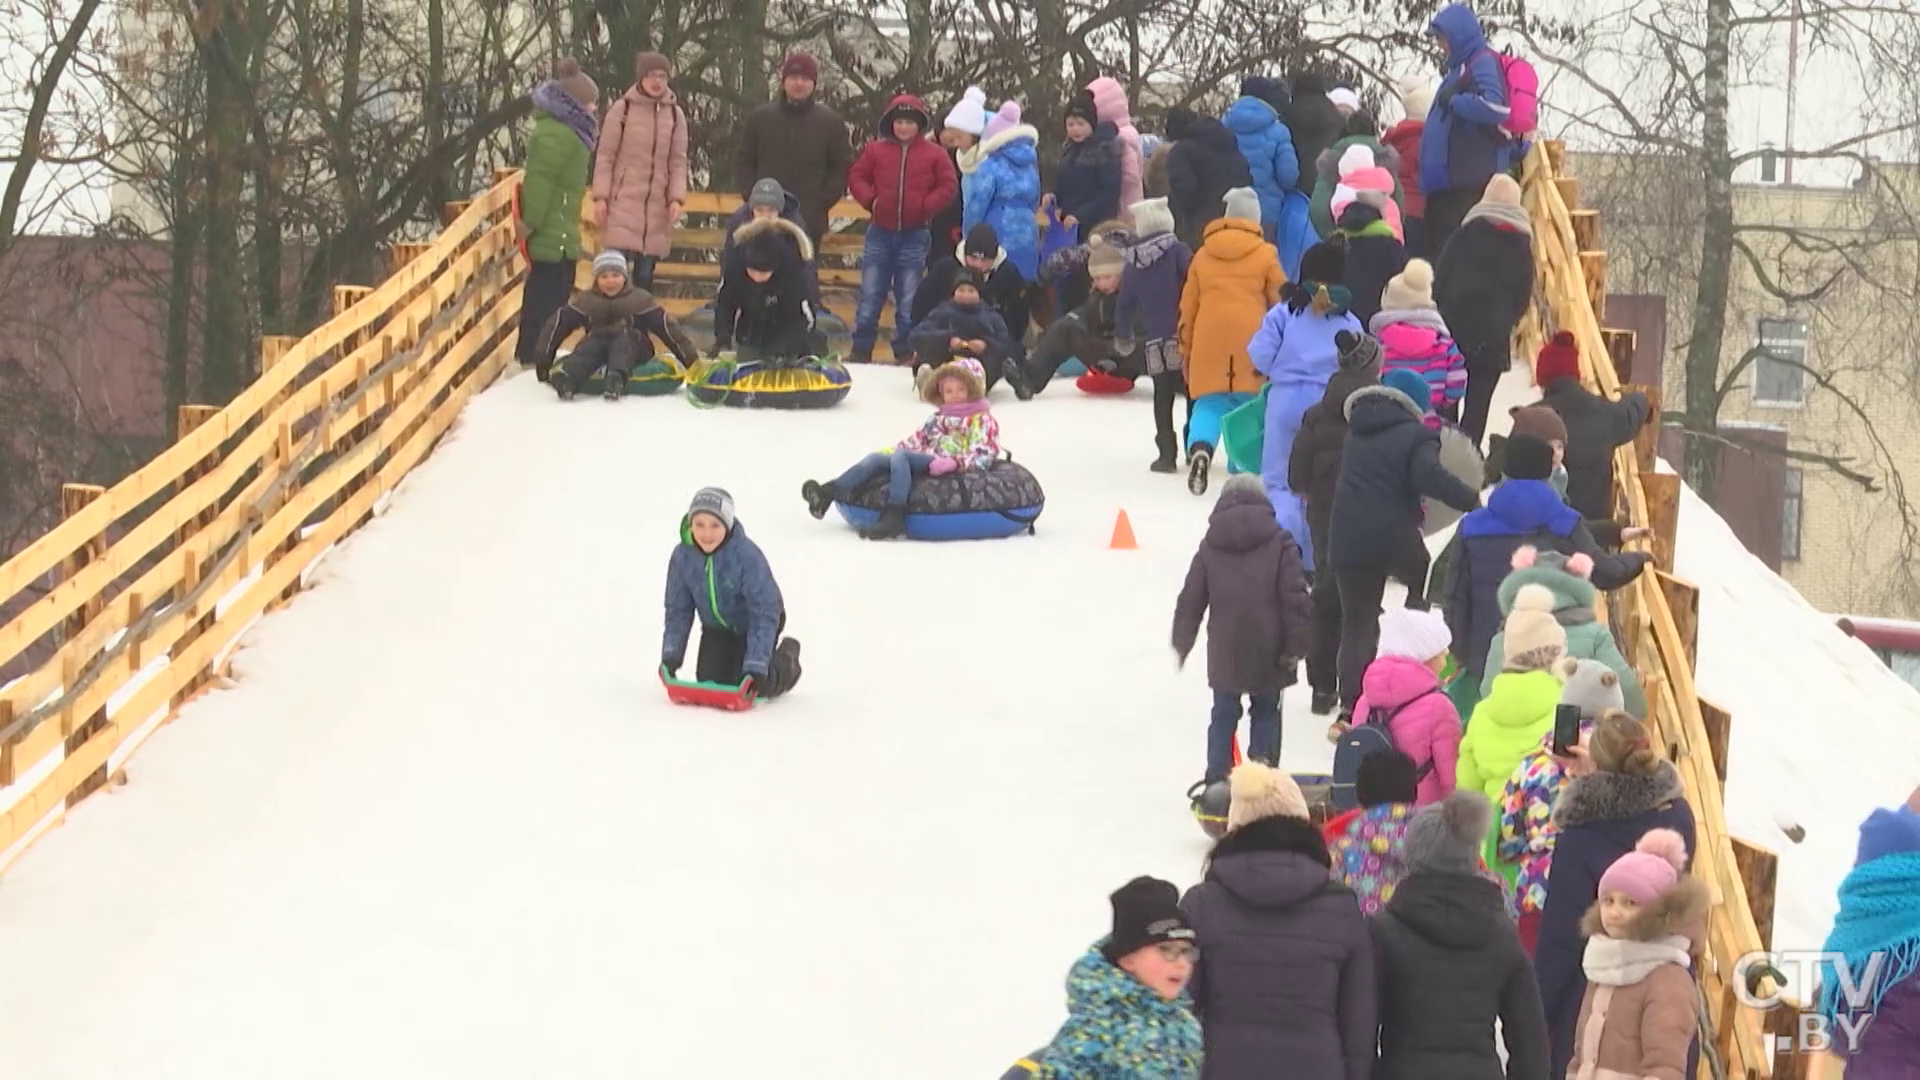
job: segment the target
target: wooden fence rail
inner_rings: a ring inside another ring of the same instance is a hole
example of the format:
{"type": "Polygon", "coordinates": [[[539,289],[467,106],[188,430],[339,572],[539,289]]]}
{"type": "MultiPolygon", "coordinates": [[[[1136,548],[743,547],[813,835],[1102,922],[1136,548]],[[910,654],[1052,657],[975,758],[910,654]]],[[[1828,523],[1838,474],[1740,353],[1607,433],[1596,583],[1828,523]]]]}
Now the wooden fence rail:
{"type": "MultiPolygon", "coordinates": [[[[1656,471],[1655,454],[1661,388],[1631,387],[1646,393],[1653,407],[1642,437],[1615,453],[1616,507],[1632,524],[1650,527],[1654,566],[1631,586],[1610,596],[1608,620],[1622,639],[1625,653],[1645,680],[1653,730],[1680,771],[1698,826],[1693,872],[1710,886],[1714,900],[1700,975],[1704,1016],[1702,1078],[1805,1078],[1812,1061],[1788,1049],[1777,1049],[1774,1034],[1791,1032],[1798,1008],[1787,1004],[1767,1013],[1740,1005],[1735,993],[1740,980],[1754,979],[1756,990],[1770,989],[1771,979],[1739,963],[1771,945],[1775,855],[1729,835],[1723,800],[1731,720],[1727,712],[1699,698],[1694,681],[1698,626],[1698,589],[1672,572],[1681,482],[1676,475],[1656,471]]],[[[1567,174],[1561,143],[1538,144],[1524,164],[1523,193],[1532,224],[1539,272],[1534,311],[1517,334],[1524,355],[1533,355],[1553,330],[1566,330],[1576,337],[1587,386],[1609,397],[1619,394],[1631,369],[1634,334],[1605,327],[1606,263],[1598,211],[1579,208],[1577,180],[1567,174]]]]}

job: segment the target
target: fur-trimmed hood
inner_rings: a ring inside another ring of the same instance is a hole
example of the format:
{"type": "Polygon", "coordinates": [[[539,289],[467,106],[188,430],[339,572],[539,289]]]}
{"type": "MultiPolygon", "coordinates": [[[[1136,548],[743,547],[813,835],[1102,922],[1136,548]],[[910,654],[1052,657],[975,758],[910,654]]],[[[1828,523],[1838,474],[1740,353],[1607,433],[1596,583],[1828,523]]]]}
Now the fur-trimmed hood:
{"type": "Polygon", "coordinates": [[[926,403],[937,407],[941,405],[939,385],[945,378],[959,378],[967,388],[968,402],[980,402],[986,398],[986,381],[984,369],[980,362],[970,357],[959,357],[936,367],[924,368],[917,387],[926,403]]]}
{"type": "Polygon", "coordinates": [[[1031,125],[1021,123],[1012,126],[976,144],[981,152],[980,157],[982,161],[1022,140],[1030,144],[1025,155],[1030,158],[1034,157],[1039,133],[1037,129],[1031,125]]]}
{"type": "Polygon", "coordinates": [[[1209,854],[1204,872],[1206,880],[1214,882],[1248,906],[1259,908],[1290,908],[1324,891],[1329,883],[1330,860],[1322,832],[1306,819],[1278,816],[1260,819],[1225,834],[1209,854]]]}
{"type": "Polygon", "coordinates": [[[1555,825],[1564,830],[1578,825],[1631,818],[1683,797],[1684,789],[1676,767],[1669,761],[1661,761],[1653,776],[1634,776],[1618,773],[1599,772],[1572,779],[1555,804],[1553,818],[1555,825]]]}
{"type": "MultiPolygon", "coordinates": [[[[1683,938],[1697,943],[1711,902],[1711,892],[1705,881],[1690,875],[1683,875],[1675,886],[1638,911],[1619,940],[1644,943],[1657,943],[1669,938],[1683,938]]],[[[1581,921],[1581,932],[1590,938],[1602,939],[1607,937],[1600,919],[1600,904],[1596,901],[1587,911],[1581,921]]]]}
{"type": "Polygon", "coordinates": [[[755,236],[776,232],[784,232],[796,243],[802,262],[813,262],[814,248],[805,231],[799,226],[783,217],[764,218],[751,218],[734,230],[733,240],[736,245],[744,244],[755,236]]]}

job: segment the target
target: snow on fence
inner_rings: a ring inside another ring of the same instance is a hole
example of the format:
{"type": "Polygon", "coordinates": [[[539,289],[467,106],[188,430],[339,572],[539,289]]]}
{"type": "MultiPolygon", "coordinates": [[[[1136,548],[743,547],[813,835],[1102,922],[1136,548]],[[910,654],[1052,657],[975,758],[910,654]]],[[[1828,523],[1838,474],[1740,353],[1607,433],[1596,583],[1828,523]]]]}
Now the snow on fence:
{"type": "Polygon", "coordinates": [[[448,205],[446,230],[432,243],[395,245],[392,274],[379,287],[336,287],[333,318],[305,337],[264,339],[259,377],[227,406],[182,405],[176,443],[111,489],[72,483],[63,489],[63,521],[0,567],[0,602],[21,600],[20,613],[0,628],[0,666],[49,649],[48,659],[0,690],[0,869],[86,796],[124,781],[123,764],[143,739],[195,694],[219,682],[238,639],[261,615],[291,600],[321,556],[380,509],[390,490],[428,454],[471,396],[499,375],[511,358],[521,272],[509,214],[517,172],[498,175],[493,189],[474,201],[448,205]]]}
{"type": "MultiPolygon", "coordinates": [[[[1615,452],[1616,504],[1620,516],[1653,530],[1648,542],[1656,564],[1627,588],[1608,595],[1606,617],[1646,685],[1652,729],[1683,778],[1699,831],[1692,871],[1710,886],[1714,900],[1699,976],[1703,1024],[1700,1078],[1804,1080],[1821,1064],[1775,1039],[1796,1032],[1799,1008],[1790,1002],[1764,1012],[1741,1005],[1740,987],[1770,990],[1780,976],[1740,965],[1743,959],[1770,947],[1777,856],[1728,834],[1723,801],[1731,723],[1729,713],[1698,696],[1694,684],[1699,605],[1697,587],[1673,575],[1680,491],[1679,476],[1656,471],[1655,458],[1661,402],[1660,387],[1638,386],[1652,404],[1648,423],[1634,443],[1615,452]]],[[[1601,244],[1599,211],[1579,208],[1579,181],[1566,174],[1564,144],[1549,140],[1535,145],[1523,168],[1524,203],[1532,221],[1538,273],[1534,310],[1516,332],[1521,353],[1532,357],[1554,330],[1568,330],[1578,341],[1585,380],[1591,389],[1614,397],[1631,372],[1635,334],[1604,327],[1607,256],[1601,244]]]]}

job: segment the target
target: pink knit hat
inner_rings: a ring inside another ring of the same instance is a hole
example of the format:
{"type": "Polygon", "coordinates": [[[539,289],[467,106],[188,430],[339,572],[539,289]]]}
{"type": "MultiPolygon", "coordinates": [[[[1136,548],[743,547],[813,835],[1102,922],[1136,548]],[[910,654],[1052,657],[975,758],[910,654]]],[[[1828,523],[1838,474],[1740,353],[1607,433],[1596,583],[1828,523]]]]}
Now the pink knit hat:
{"type": "Polygon", "coordinates": [[[1611,891],[1625,894],[1642,906],[1650,904],[1677,885],[1688,859],[1684,839],[1672,829],[1652,829],[1642,836],[1633,851],[1614,861],[1601,877],[1598,890],[1601,896],[1611,891]]]}
{"type": "Polygon", "coordinates": [[[989,116],[985,125],[983,138],[989,139],[1020,124],[1022,116],[1021,106],[1016,102],[1010,100],[1003,103],[996,112],[989,116]]]}

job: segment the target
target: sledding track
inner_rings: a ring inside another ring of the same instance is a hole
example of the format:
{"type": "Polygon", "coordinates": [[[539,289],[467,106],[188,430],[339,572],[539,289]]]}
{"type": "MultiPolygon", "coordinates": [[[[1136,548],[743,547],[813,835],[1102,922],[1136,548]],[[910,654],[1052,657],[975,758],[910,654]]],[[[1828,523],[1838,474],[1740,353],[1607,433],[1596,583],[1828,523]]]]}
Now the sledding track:
{"type": "MultiPolygon", "coordinates": [[[[0,843],[11,875],[0,883],[0,1059],[5,1073],[49,1080],[115,1075],[306,1076],[305,1064],[263,1061],[221,1044],[219,1018],[289,991],[348,999],[386,983],[431,998],[486,979],[504,952],[520,974],[521,1035],[476,1029],[399,1052],[374,1040],[324,1058],[370,1077],[527,1074],[616,1075],[579,1044],[611,1041],[654,998],[728,994],[727,971],[676,973],[681,985],[659,988],[630,971],[610,974],[614,995],[586,1006],[550,987],[594,973],[605,926],[644,917],[671,939],[677,907],[735,904],[667,871],[748,856],[776,863],[791,894],[860,910],[857,882],[899,857],[884,844],[821,844],[821,836],[848,837],[897,808],[862,804],[850,819],[822,811],[820,790],[776,789],[781,814],[746,836],[703,823],[643,891],[606,867],[644,854],[582,847],[585,830],[544,815],[552,793],[518,786],[521,775],[575,775],[584,791],[655,784],[667,792],[685,763],[579,759],[536,715],[467,730],[445,718],[489,716],[489,681],[530,665],[586,679],[599,661],[532,609],[499,611],[498,649],[446,670],[435,700],[399,699],[407,653],[375,625],[425,638],[436,633],[435,612],[478,583],[390,582],[399,611],[360,611],[370,630],[345,671],[280,650],[259,677],[339,708],[341,723],[305,732],[306,760],[274,760],[244,690],[181,708],[226,680],[233,649],[262,616],[292,601],[322,617],[329,590],[295,600],[329,548],[362,526],[508,365],[521,269],[507,221],[513,175],[474,201],[449,208],[449,228],[431,244],[398,246],[393,276],[377,287],[337,289],[335,317],[306,338],[265,342],[261,378],[225,409],[183,409],[180,442],[111,490],[70,485],[67,521],[0,568],[0,598],[55,584],[0,631],[0,661],[40,648],[50,657],[0,695],[0,843]],[[85,1000],[27,1009],[73,979],[72,968],[211,1040],[192,1068],[80,1021],[85,1000]],[[281,872],[252,895],[198,893],[196,872],[263,838],[315,853],[301,873],[281,872]],[[490,876],[467,907],[411,911],[408,889],[465,860],[527,858],[539,881],[490,876]],[[85,830],[139,837],[151,857],[114,866],[62,857],[58,824],[77,803],[126,779],[128,795],[88,803],[85,830]],[[281,959],[276,978],[255,983],[177,977],[207,963],[183,926],[281,959]],[[135,749],[178,713],[177,748],[153,770],[173,800],[164,814],[147,800],[135,749]],[[364,963],[339,963],[346,913],[389,911],[386,935],[356,943],[364,963]],[[435,770],[450,741],[508,733],[451,778],[435,770]],[[329,771],[402,789],[431,783],[439,802],[394,800],[374,784],[341,791],[329,771]],[[333,799],[339,809],[323,827],[290,811],[299,800],[333,799]],[[60,933],[20,918],[47,903],[62,910],[60,933]],[[355,716],[372,710],[424,718],[383,728],[355,716]],[[379,737],[381,768],[345,764],[379,737]],[[386,855],[343,876],[352,852],[376,848],[386,855]],[[121,933],[87,938],[93,912],[121,933]],[[608,897],[672,898],[624,910],[608,897]],[[41,1055],[24,1064],[10,1050],[32,1043],[41,1055]],[[69,1057],[48,1056],[56,1038],[70,1038],[69,1057]]],[[[1698,868],[1717,895],[1702,983],[1716,1057],[1731,1076],[1802,1076],[1804,1060],[1772,1057],[1766,1031],[1791,1029],[1791,1011],[1765,1016],[1734,1004],[1732,958],[1760,947],[1771,901],[1770,857],[1727,836],[1721,801],[1728,721],[1692,693],[1690,585],[1661,572],[1627,590],[1608,614],[1649,687],[1660,737],[1673,750],[1701,824],[1698,868]]],[[[1534,318],[1521,328],[1515,352],[1529,357],[1553,328],[1577,334],[1590,384],[1612,391],[1633,344],[1595,313],[1605,269],[1597,214],[1577,209],[1577,183],[1561,174],[1559,146],[1547,144],[1528,159],[1524,186],[1542,269],[1534,318]]],[[[1660,567],[1671,570],[1678,483],[1652,471],[1652,432],[1619,456],[1619,501],[1634,522],[1653,526],[1660,567]]],[[[607,579],[632,596],[638,641],[608,646],[608,661],[642,673],[624,685],[641,693],[657,585],[652,538],[622,538],[613,555],[634,569],[607,579]]],[[[599,491],[545,457],[501,469],[499,505],[436,510],[471,529],[515,531],[516,492],[548,484],[588,501],[599,491]]],[[[1058,844],[1016,851],[967,849],[964,822],[926,817],[953,870],[998,861],[1013,882],[1058,844]]],[[[754,914],[775,896],[738,906],[736,933],[709,953],[756,966],[794,942],[772,938],[754,914]]],[[[862,912],[866,949],[909,953],[955,927],[917,928],[900,912],[862,912]]],[[[1075,862],[1088,926],[1116,875],[1174,867],[1075,862]]],[[[669,834],[706,806],[662,799],[629,828],[669,834]]],[[[876,1007],[882,1023],[907,1023],[944,992],[936,982],[876,1007]]],[[[1164,805],[1107,810],[1159,847],[1164,805]]],[[[846,967],[844,928],[825,927],[804,962],[846,967]]],[[[712,798],[721,801],[738,739],[707,744],[712,798]]],[[[336,1011],[328,1037],[347,1044],[390,1018],[336,1011]]],[[[818,749],[777,735],[754,735],[756,752],[804,759],[818,749]]],[[[1060,830],[1071,837],[1121,828],[1092,813],[1060,830]]],[[[319,1033],[289,1016],[278,1029],[290,1047],[319,1033]]],[[[355,545],[409,543],[386,522],[355,545]]],[[[857,769],[900,768],[900,758],[859,752],[857,769]]],[[[851,997],[894,998],[889,989],[828,982],[851,997]]],[[[528,552],[528,573],[551,573],[557,552],[528,552]]],[[[936,796],[1010,799],[1023,794],[991,787],[936,796]]],[[[978,909],[1006,911],[1010,894],[981,891],[978,909]]],[[[798,998],[823,993],[798,972],[785,977],[798,998]]],[[[597,580],[606,557],[590,543],[582,560],[597,580]]],[[[1014,585],[1037,597],[1047,582],[1017,576],[1014,585]]],[[[995,1061],[1027,1048],[1017,1042],[989,1048],[995,1061]]]]}

